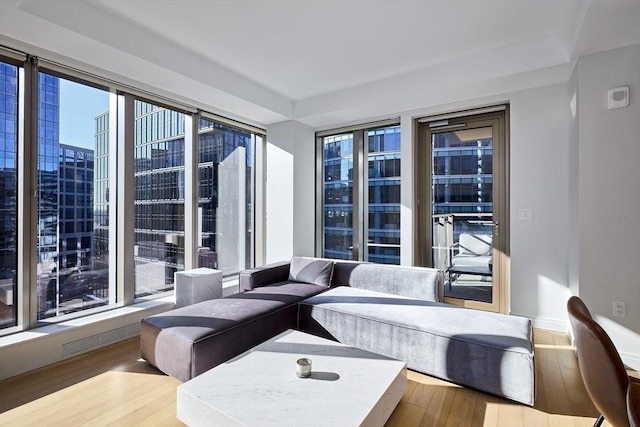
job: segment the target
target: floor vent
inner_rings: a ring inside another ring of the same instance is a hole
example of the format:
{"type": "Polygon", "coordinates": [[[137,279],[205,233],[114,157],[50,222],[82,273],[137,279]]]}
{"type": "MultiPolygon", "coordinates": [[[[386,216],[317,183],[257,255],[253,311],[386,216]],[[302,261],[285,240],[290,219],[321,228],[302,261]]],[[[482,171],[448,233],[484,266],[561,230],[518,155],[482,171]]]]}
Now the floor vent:
{"type": "Polygon", "coordinates": [[[134,324],[115,329],[67,343],[62,345],[62,356],[64,357],[72,355],[110,343],[138,335],[140,332],[140,323],[134,324]]]}

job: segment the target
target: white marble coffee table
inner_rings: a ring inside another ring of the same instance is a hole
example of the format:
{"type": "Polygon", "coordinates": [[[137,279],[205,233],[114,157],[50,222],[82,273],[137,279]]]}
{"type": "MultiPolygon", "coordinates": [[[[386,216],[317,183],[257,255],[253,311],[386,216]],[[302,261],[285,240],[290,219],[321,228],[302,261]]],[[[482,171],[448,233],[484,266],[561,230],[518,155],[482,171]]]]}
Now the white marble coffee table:
{"type": "Polygon", "coordinates": [[[339,343],[297,331],[289,330],[229,361],[214,368],[179,386],[177,393],[177,418],[190,426],[383,426],[397,405],[406,390],[406,363],[347,346],[339,343]],[[302,357],[312,358],[312,378],[299,378],[296,374],[296,360],[302,357]]]}

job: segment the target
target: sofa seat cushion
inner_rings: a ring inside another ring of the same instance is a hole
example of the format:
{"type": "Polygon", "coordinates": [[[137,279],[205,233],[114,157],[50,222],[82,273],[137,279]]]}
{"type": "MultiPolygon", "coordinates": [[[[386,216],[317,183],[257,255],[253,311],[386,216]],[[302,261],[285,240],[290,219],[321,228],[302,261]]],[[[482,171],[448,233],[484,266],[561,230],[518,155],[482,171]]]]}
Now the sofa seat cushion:
{"type": "Polygon", "coordinates": [[[185,381],[253,347],[285,330],[297,327],[297,303],[301,300],[328,289],[321,286],[302,283],[282,282],[224,298],[211,300],[173,310],[145,318],[141,326],[141,354],[144,359],[164,372],[180,380],[185,381]]]}
{"type": "Polygon", "coordinates": [[[453,266],[458,267],[470,266],[473,267],[485,267],[489,269],[492,262],[492,255],[484,256],[477,256],[464,254],[462,255],[457,255],[452,258],[452,262],[453,266]]]}
{"type": "Polygon", "coordinates": [[[534,397],[534,376],[532,330],[531,320],[525,318],[475,310],[456,306],[348,287],[339,287],[300,302],[299,326],[301,330],[336,339],[343,343],[387,356],[406,361],[409,368],[421,372],[532,405],[534,397]]]}

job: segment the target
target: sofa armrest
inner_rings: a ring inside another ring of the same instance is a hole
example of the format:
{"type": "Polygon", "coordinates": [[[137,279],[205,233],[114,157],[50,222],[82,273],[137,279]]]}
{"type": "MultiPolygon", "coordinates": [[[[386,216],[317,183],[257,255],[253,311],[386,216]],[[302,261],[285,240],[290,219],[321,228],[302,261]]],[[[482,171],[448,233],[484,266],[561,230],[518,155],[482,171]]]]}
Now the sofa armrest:
{"type": "Polygon", "coordinates": [[[290,261],[285,261],[268,264],[262,266],[244,270],[239,273],[239,291],[244,292],[255,288],[272,284],[288,280],[290,267],[290,261]]]}

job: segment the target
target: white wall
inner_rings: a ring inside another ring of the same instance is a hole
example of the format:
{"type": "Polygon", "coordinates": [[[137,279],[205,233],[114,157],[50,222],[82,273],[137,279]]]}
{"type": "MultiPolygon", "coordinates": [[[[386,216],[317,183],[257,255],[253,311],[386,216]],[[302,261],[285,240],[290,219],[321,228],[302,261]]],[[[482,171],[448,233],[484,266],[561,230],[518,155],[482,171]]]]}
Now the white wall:
{"type": "Polygon", "coordinates": [[[532,317],[537,327],[558,330],[566,330],[566,301],[569,297],[568,282],[569,163],[570,131],[570,90],[565,83],[510,94],[511,160],[510,182],[511,214],[511,313],[532,317]],[[532,208],[533,218],[529,221],[518,220],[519,208],[532,208]]]}
{"type": "Polygon", "coordinates": [[[266,263],[275,262],[290,259],[292,255],[314,256],[315,210],[315,134],[312,128],[295,121],[288,121],[267,126],[266,183],[266,263]]]}
{"type": "MultiPolygon", "coordinates": [[[[510,103],[511,219],[511,313],[531,317],[536,327],[565,332],[569,330],[566,302],[570,295],[579,294],[593,310],[614,340],[625,362],[636,369],[640,366],[640,190],[640,115],[635,97],[639,86],[638,45],[582,58],[578,67],[567,82],[518,91],[491,94],[448,104],[426,106],[422,109],[401,112],[402,149],[402,264],[412,264],[412,202],[413,174],[411,170],[413,147],[406,147],[415,140],[413,121],[417,117],[504,102],[510,103]],[[621,85],[630,85],[633,105],[624,110],[606,111],[605,96],[606,90],[621,85]],[[612,299],[619,299],[627,303],[628,318],[612,320],[612,299]],[[519,208],[532,208],[534,220],[524,221],[518,219],[519,208]]],[[[294,220],[278,221],[279,231],[267,226],[269,236],[278,236],[291,230],[289,249],[294,254],[313,255],[313,201],[309,199],[314,196],[313,130],[294,122],[269,126],[270,141],[279,141],[295,158],[295,172],[287,168],[286,173],[294,178],[293,189],[283,188],[288,198],[276,208],[287,210],[294,220]]],[[[272,261],[286,257],[274,246],[272,261]]],[[[268,244],[277,246],[279,237],[274,241],[267,237],[268,244]]],[[[278,185],[277,200],[281,200],[283,190],[278,185]]],[[[281,174],[283,170],[272,171],[270,162],[268,173],[281,174]]]]}
{"type": "Polygon", "coordinates": [[[640,100],[640,44],[630,47],[612,50],[584,57],[578,62],[579,160],[579,293],[596,318],[610,335],[624,360],[636,369],[640,369],[640,100]],[[621,86],[630,86],[630,106],[624,109],[607,110],[606,96],[607,90],[621,86]],[[613,300],[626,301],[627,318],[612,317],[613,300]]]}
{"type": "MultiPolygon", "coordinates": [[[[569,173],[570,129],[570,90],[568,84],[564,83],[537,88],[486,96],[450,104],[432,106],[402,114],[403,145],[415,139],[412,123],[415,118],[441,113],[506,102],[510,104],[510,134],[511,190],[510,194],[511,270],[511,312],[532,318],[536,327],[567,332],[566,301],[569,295],[568,276],[569,173]],[[518,208],[532,208],[533,221],[518,221],[518,208]]],[[[402,236],[412,236],[412,223],[402,222],[402,236]]],[[[402,165],[411,164],[411,151],[403,151],[402,165]]],[[[403,171],[402,186],[412,187],[411,176],[406,176],[403,171]]],[[[411,211],[411,204],[403,204],[403,210],[411,211]]]]}
{"type": "Polygon", "coordinates": [[[569,229],[568,242],[568,270],[569,288],[572,295],[577,295],[579,291],[579,220],[580,216],[579,197],[579,120],[578,100],[579,96],[578,83],[578,71],[576,66],[568,85],[570,99],[570,109],[571,113],[570,117],[569,138],[569,212],[568,225],[569,229]]]}

